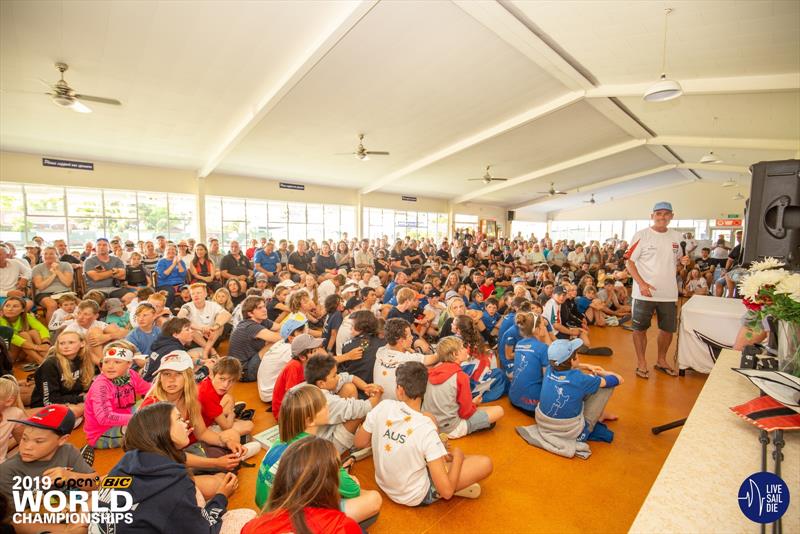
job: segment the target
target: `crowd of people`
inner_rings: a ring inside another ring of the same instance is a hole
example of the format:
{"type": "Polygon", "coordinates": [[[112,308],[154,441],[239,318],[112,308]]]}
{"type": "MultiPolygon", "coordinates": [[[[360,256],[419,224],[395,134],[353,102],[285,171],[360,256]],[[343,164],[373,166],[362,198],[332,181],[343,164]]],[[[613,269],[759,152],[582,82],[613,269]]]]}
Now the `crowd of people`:
{"type": "MultiPolygon", "coordinates": [[[[625,382],[619,374],[580,361],[579,354],[611,356],[611,349],[592,344],[590,327],[632,329],[639,378],[648,379],[645,330],[656,312],[659,326],[657,371],[677,375],[664,358],[676,325],[673,304],[680,297],[728,288],[738,254],[731,250],[719,272],[709,249],[688,249],[695,241],[668,229],[672,207],[660,202],[653,210],[653,227],[638,232],[630,244],[614,236],[603,242],[579,243],[542,237],[494,239],[468,233],[436,243],[431,239],[344,239],[338,242],[252,240],[245,249],[232,240],[224,253],[218,239],[172,242],[162,237],[139,243],[101,237],[72,253],[62,239],[49,245],[36,238],[19,258],[13,243],[0,243],[0,331],[9,348],[0,383],[0,496],[10,499],[13,476],[61,476],[95,485],[94,450],[120,447],[125,453],[108,475],[133,476],[132,495],[138,506],[133,525],[92,525],[96,532],[167,531],[180,521],[192,532],[359,532],[375,521],[382,505],[382,493],[363,489],[349,468],[371,454],[377,483],[385,496],[401,505],[420,506],[456,496],[477,498],[494,465],[488,455],[466,455],[451,442],[474,432],[490,431],[505,414],[493,401],[507,395],[512,406],[536,419],[535,432],[520,433],[530,443],[557,453],[586,454],[588,439],[609,440],[612,433],[604,423],[616,418],[605,409],[614,388],[625,382]],[[278,423],[279,438],[260,463],[254,501],[260,513],[245,509],[228,510],[227,499],[238,489],[237,468],[261,449],[253,423],[254,411],[232,395],[236,382],[252,382],[278,423]],[[79,451],[66,441],[71,432],[85,433],[86,445],[79,451]],[[27,381],[14,379],[11,363],[30,374],[27,381]]],[[[50,532],[69,531],[67,525],[47,525],[50,532]]]]}

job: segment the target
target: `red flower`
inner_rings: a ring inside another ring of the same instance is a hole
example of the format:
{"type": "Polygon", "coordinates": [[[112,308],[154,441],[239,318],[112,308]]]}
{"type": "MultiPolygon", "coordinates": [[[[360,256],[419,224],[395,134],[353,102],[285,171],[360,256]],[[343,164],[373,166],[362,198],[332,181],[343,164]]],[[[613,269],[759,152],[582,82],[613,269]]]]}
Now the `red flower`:
{"type": "Polygon", "coordinates": [[[745,298],[743,302],[745,306],[748,310],[756,311],[760,311],[762,309],[763,305],[762,303],[757,303],[745,298]]]}

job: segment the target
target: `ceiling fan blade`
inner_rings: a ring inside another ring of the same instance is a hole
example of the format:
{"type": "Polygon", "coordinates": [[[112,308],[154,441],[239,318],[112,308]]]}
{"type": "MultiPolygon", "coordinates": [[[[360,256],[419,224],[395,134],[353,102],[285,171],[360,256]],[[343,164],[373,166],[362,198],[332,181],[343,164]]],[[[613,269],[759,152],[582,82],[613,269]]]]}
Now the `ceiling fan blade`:
{"type": "Polygon", "coordinates": [[[90,113],[92,112],[91,108],[90,108],[81,102],[77,100],[75,100],[69,107],[74,111],[81,113],[90,113]]]}
{"type": "Polygon", "coordinates": [[[116,105],[118,106],[123,104],[119,100],[108,98],[94,96],[88,95],[75,94],[74,97],[81,100],[112,105],[116,105]]]}
{"type": "Polygon", "coordinates": [[[561,191],[555,191],[554,194],[559,195],[565,195],[569,193],[562,191],[561,191]]]}
{"type": "Polygon", "coordinates": [[[355,152],[347,152],[345,153],[334,153],[333,155],[352,155],[358,154],[355,152]]]}
{"type": "Polygon", "coordinates": [[[467,179],[467,181],[482,181],[485,179],[481,178],[475,178],[471,179],[467,179]]]}
{"type": "Polygon", "coordinates": [[[491,177],[491,181],[508,181],[508,179],[504,178],[497,178],[493,177],[492,179],[491,177]]]}
{"type": "Polygon", "coordinates": [[[390,155],[390,153],[386,151],[366,151],[365,153],[369,155],[390,155]]]}
{"type": "Polygon", "coordinates": [[[40,78],[33,78],[37,81],[51,90],[53,89],[53,85],[45,81],[40,78]]]}

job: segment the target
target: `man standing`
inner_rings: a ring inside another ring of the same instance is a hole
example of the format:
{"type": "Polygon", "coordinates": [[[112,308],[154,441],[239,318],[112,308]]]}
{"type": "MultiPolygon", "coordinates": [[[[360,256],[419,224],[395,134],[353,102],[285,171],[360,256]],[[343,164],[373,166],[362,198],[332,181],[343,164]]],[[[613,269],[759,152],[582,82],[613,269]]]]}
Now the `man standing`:
{"type": "Polygon", "coordinates": [[[657,314],[659,333],[657,340],[657,361],[654,368],[670,376],[675,376],[679,373],[667,363],[666,357],[673,335],[677,328],[677,307],[678,291],[676,275],[678,264],[688,265],[689,257],[683,255],[680,248],[681,234],[667,228],[674,216],[671,204],[667,202],[660,202],[655,205],[651,216],[652,226],[637,232],[634,236],[631,245],[625,255],[628,270],[634,281],[632,294],[633,302],[632,315],[633,341],[638,363],[636,373],[639,378],[649,378],[646,357],[647,338],[646,332],[650,325],[653,313],[657,314]]]}

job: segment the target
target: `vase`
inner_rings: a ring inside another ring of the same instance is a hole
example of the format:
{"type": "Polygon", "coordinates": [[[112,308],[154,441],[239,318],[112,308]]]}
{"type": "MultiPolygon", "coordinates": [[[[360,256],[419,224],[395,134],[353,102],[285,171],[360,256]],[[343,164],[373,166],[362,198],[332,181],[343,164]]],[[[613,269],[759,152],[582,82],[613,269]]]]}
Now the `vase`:
{"type": "Polygon", "coordinates": [[[778,364],[779,370],[796,376],[800,376],[800,324],[781,320],[778,321],[777,336],[777,348],[778,364]]]}

